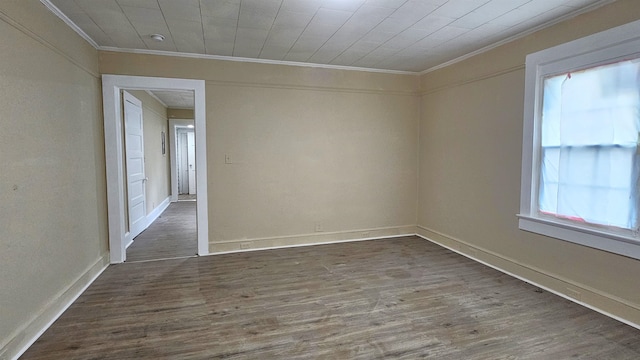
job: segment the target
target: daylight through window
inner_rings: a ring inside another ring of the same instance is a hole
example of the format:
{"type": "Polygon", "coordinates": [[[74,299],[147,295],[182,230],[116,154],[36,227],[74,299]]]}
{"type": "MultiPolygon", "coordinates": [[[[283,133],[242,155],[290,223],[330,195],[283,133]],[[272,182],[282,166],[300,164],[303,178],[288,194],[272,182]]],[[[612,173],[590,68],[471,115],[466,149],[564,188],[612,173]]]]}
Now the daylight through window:
{"type": "Polygon", "coordinates": [[[519,221],[520,229],[611,252],[640,259],[640,20],[528,55],[526,59],[523,139],[521,198],[519,221]]]}
{"type": "Polygon", "coordinates": [[[640,61],[635,59],[545,78],[544,83],[541,123],[541,160],[539,195],[539,209],[541,213],[575,221],[627,229],[636,229],[638,225],[637,199],[638,171],[638,135],[640,131],[640,61]]]}

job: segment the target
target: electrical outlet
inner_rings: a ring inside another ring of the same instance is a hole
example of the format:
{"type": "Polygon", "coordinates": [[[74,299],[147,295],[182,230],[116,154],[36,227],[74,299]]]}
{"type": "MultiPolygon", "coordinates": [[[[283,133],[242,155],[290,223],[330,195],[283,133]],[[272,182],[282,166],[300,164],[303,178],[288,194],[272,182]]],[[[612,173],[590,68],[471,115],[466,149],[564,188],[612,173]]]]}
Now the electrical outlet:
{"type": "Polygon", "coordinates": [[[368,231],[364,231],[366,232],[362,232],[361,236],[364,238],[370,237],[370,232],[368,231]]]}
{"type": "Polygon", "coordinates": [[[316,232],[320,232],[324,231],[323,228],[323,227],[322,223],[318,222],[315,225],[315,230],[316,232]]]}
{"type": "Polygon", "coordinates": [[[232,159],[230,154],[225,154],[225,164],[230,164],[232,163],[232,159]]]}
{"type": "Polygon", "coordinates": [[[252,242],[244,242],[240,244],[240,248],[243,249],[250,249],[252,244],[250,243],[252,242]]]}

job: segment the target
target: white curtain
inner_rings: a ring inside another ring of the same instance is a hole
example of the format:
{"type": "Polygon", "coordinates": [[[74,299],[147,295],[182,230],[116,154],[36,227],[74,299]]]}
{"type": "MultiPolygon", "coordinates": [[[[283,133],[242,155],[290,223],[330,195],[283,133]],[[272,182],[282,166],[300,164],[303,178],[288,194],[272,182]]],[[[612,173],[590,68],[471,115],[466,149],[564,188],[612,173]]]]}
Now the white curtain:
{"type": "Polygon", "coordinates": [[[544,213],[590,223],[630,229],[637,229],[639,158],[637,153],[640,128],[640,61],[621,62],[572,73],[547,78],[544,82],[544,88],[541,135],[542,157],[539,197],[539,210],[544,213]]]}

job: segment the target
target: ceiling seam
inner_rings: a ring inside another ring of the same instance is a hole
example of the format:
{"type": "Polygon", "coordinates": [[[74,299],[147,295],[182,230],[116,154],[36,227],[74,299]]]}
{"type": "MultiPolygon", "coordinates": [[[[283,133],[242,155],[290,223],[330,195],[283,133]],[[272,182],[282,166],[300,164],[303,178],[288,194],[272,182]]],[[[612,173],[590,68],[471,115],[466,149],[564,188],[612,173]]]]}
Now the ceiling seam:
{"type": "MultiPolygon", "coordinates": [[[[440,30],[440,28],[430,33],[425,36],[402,49],[395,52],[390,56],[392,57],[401,52],[421,41],[440,30]]],[[[487,3],[483,3],[485,4],[480,5],[472,10],[461,16],[459,18],[452,21],[444,26],[447,26],[459,19],[471,13],[481,7],[487,3]]],[[[418,21],[421,21],[440,8],[447,3],[443,3],[443,4],[439,6],[430,13],[426,15],[418,21]]],[[[389,39],[375,49],[368,53],[365,57],[385,44],[392,39],[389,39]]],[[[446,41],[450,41],[464,34],[461,34],[446,41]]],[[[410,26],[402,30],[402,33],[408,29],[412,27],[410,26]]],[[[375,66],[382,62],[382,60],[377,62],[372,66],[375,66]]],[[[470,31],[474,29],[469,29],[470,31]]],[[[394,36],[395,38],[398,34],[394,36]]],[[[441,29],[445,27],[443,26],[441,29]]]]}
{"type": "MultiPolygon", "coordinates": [[[[357,42],[361,40],[364,36],[368,35],[372,31],[384,21],[390,17],[388,16],[387,16],[379,22],[371,29],[364,34],[357,40],[351,43],[348,48],[344,50],[339,54],[330,60],[329,63],[333,62],[334,61],[352,46],[357,42]]],[[[391,15],[401,7],[405,5],[408,1],[409,0],[405,0],[402,5],[401,5],[397,8],[389,15],[391,15]]],[[[355,61],[350,63],[351,64],[352,64],[360,60],[362,57],[359,58],[359,59],[355,61]]]]}
{"type": "Polygon", "coordinates": [[[580,15],[594,10],[617,1],[618,0],[602,0],[600,1],[576,10],[564,15],[545,22],[529,29],[496,42],[479,49],[450,60],[419,72],[418,73],[422,75],[444,68],[489,51],[501,46],[522,38],[549,27],[580,15]]]}
{"type": "Polygon", "coordinates": [[[116,5],[120,8],[120,10],[123,14],[127,20],[138,36],[138,37],[142,42],[147,49],[149,49],[149,47],[145,41],[144,40],[142,36],[138,31],[138,30],[131,21],[120,4],[118,0],[115,1],[116,5]]]}
{"type": "MultiPolygon", "coordinates": [[[[319,51],[324,47],[330,39],[334,37],[337,32],[340,31],[349,20],[355,16],[355,13],[359,10],[364,6],[365,2],[363,2],[358,8],[357,10],[353,11],[353,12],[349,18],[345,20],[343,24],[327,38],[328,39],[323,42],[323,44],[319,46],[313,54],[307,58],[307,61],[315,56],[318,52],[319,51]]],[[[353,45],[354,42],[349,45],[349,46],[353,45]]]]}
{"type": "Polygon", "coordinates": [[[274,25],[277,18],[280,13],[282,6],[283,0],[280,0],[280,4],[277,11],[266,37],[258,54],[258,58],[261,58],[262,53],[265,45],[270,38],[271,36],[271,29],[272,31],[274,25]]]}
{"type": "MultiPolygon", "coordinates": [[[[101,31],[107,36],[112,43],[116,44],[116,43],[107,32],[103,30],[88,12],[74,0],[73,1],[73,3],[80,8],[84,10],[87,16],[96,26],[101,31]]],[[[46,0],[48,1],[50,0],[46,0]]]]}
{"type": "Polygon", "coordinates": [[[313,20],[316,16],[321,7],[318,7],[318,9],[316,9],[313,16],[306,25],[304,29],[301,32],[296,39],[296,41],[292,44],[287,52],[282,58],[283,59],[284,59],[290,54],[291,50],[292,49],[293,49],[301,37],[307,29],[313,20]]]}
{"type": "MultiPolygon", "coordinates": [[[[387,6],[392,12],[388,15],[378,12],[376,14],[384,16],[381,21],[376,22],[364,35],[354,34],[359,38],[354,41],[350,40],[347,48],[341,51],[339,50],[344,46],[334,47],[340,53],[324,64],[307,62],[318,56],[321,61],[325,55],[332,56],[332,51],[325,49],[326,45],[330,43],[333,38],[337,39],[338,33],[356,13],[366,5],[366,3],[360,3],[354,11],[352,7],[346,10],[351,13],[345,21],[339,23],[337,29],[320,45],[309,49],[314,51],[303,61],[272,60],[275,62],[263,62],[258,60],[270,60],[260,58],[263,54],[267,53],[270,48],[269,41],[273,36],[271,33],[275,25],[276,20],[284,7],[284,2],[281,0],[279,4],[278,9],[260,49],[257,59],[244,58],[238,57],[230,59],[225,56],[216,57],[221,60],[263,63],[268,63],[286,65],[314,67],[342,69],[345,70],[368,71],[394,73],[400,72],[406,74],[425,74],[454,64],[518,39],[529,35],[545,28],[598,8],[616,1],[617,0],[599,0],[588,5],[579,5],[575,4],[570,6],[556,6],[553,8],[543,9],[544,12],[536,13],[540,20],[528,22],[528,26],[551,16],[558,16],[547,21],[501,40],[497,41],[479,49],[469,52],[456,51],[452,46],[455,42],[454,40],[459,38],[478,28],[474,19],[470,19],[472,23],[466,22],[462,26],[458,26],[466,29],[466,31],[460,34],[457,33],[465,30],[461,29],[452,30],[452,32],[444,33],[446,36],[437,38],[446,39],[436,41],[434,47],[429,40],[425,45],[422,51],[422,46],[414,51],[409,51],[415,44],[423,41],[442,28],[432,31],[425,36],[419,31],[409,34],[404,38],[412,45],[404,46],[398,43],[402,48],[397,47],[385,48],[384,51],[378,51],[387,44],[393,44],[393,39],[400,39],[400,35],[412,27],[411,26],[405,27],[403,22],[397,23],[398,27],[393,27],[393,29],[402,28],[403,30],[391,32],[391,39],[384,34],[376,38],[372,44],[373,48],[367,52],[367,47],[364,48],[365,52],[363,56],[359,56],[358,52],[348,54],[353,55],[348,57],[357,59],[349,62],[349,65],[337,65],[331,64],[344,54],[366,36],[380,26],[383,21],[390,19],[401,8],[410,1],[404,0],[401,5],[387,6]],[[419,69],[424,67],[418,65],[427,66],[434,63],[439,65],[433,66],[421,71],[417,70],[400,71],[389,69],[398,68],[419,69]],[[455,55],[457,53],[462,55],[441,63],[438,62],[455,55]],[[559,14],[571,9],[575,10],[559,16],[551,14],[559,14]],[[441,54],[432,55],[432,51],[441,51],[441,54]],[[365,64],[365,66],[355,66],[352,64],[365,64]],[[380,66],[384,66],[388,69],[380,69],[380,66]],[[412,40],[415,38],[421,36],[419,40],[412,40]],[[561,8],[566,9],[562,11],[556,11],[561,8]],[[375,40],[385,40],[379,43],[375,40]],[[415,55],[412,57],[406,57],[411,54],[415,55]],[[371,63],[371,67],[366,66],[371,63]],[[542,14],[548,14],[546,17],[542,14]],[[469,30],[472,26],[476,26],[469,30]]],[[[92,46],[99,50],[108,50],[120,51],[121,48],[116,46],[112,47],[99,45],[87,34],[53,4],[53,0],[40,0],[48,9],[61,19],[92,46]]],[[[318,5],[317,9],[309,8],[314,12],[311,18],[304,27],[288,50],[282,52],[283,56],[282,59],[286,59],[292,55],[292,51],[301,45],[308,38],[303,36],[311,31],[311,25],[314,20],[320,20],[320,10],[325,9],[329,9],[318,5]]],[[[108,40],[112,43],[116,44],[112,37],[98,24],[94,18],[99,15],[92,7],[92,16],[85,7],[79,5],[80,1],[72,0],[75,5],[81,10],[88,21],[89,29],[93,30],[92,26],[95,26],[95,30],[102,32],[96,36],[100,39],[108,40]]],[[[149,51],[155,51],[150,49],[153,45],[145,42],[143,36],[134,25],[124,9],[122,4],[116,0],[116,4],[136,33],[139,40],[142,41],[144,47],[149,51]]],[[[242,8],[246,8],[251,4],[245,3],[246,0],[242,0],[238,5],[238,14],[235,20],[236,26],[234,37],[234,41],[232,54],[236,53],[235,49],[239,39],[238,37],[239,21],[242,8]]],[[[204,55],[207,55],[207,47],[205,39],[205,28],[202,1],[198,0],[200,20],[201,21],[200,28],[202,35],[204,55]]],[[[475,11],[479,8],[486,5],[486,2],[479,6],[474,6],[474,10],[466,10],[469,8],[459,9],[454,13],[457,14],[461,13],[459,10],[466,11],[464,15],[459,15],[453,16],[454,20],[460,19],[475,11]]],[[[173,35],[168,25],[167,18],[164,11],[160,5],[160,0],[155,0],[161,12],[162,18],[172,38],[173,35]]],[[[414,24],[426,18],[443,5],[443,3],[417,21],[413,21],[413,17],[411,16],[405,20],[414,24]]],[[[504,29],[512,29],[516,31],[520,28],[510,24],[509,22],[502,21],[497,24],[503,24],[504,29]]],[[[176,53],[168,54],[169,52],[160,51],[154,54],[161,55],[178,56],[190,53],[176,53]]],[[[406,9],[407,11],[420,12],[430,9],[421,8],[419,9],[406,9]]],[[[504,14],[509,14],[515,10],[511,9],[504,14]]],[[[365,32],[370,25],[366,22],[365,32]]],[[[452,3],[452,1],[446,1],[445,4],[452,3]]],[[[526,3],[531,3],[535,1],[530,0],[526,3]]],[[[514,9],[521,8],[521,4],[514,9]]],[[[379,17],[374,15],[376,21],[379,17]]],[[[106,26],[106,24],[103,20],[102,24],[106,26]]],[[[472,36],[466,40],[476,37],[472,36]]],[[[489,24],[488,20],[484,23],[489,24]]],[[[321,30],[318,34],[322,34],[321,30]]]]}
{"type": "Polygon", "coordinates": [[[238,15],[236,21],[236,29],[234,35],[234,40],[232,52],[231,53],[233,57],[235,55],[235,51],[238,33],[239,23],[240,15],[242,11],[242,1],[240,1],[238,9],[238,15]]]}
{"type": "Polygon", "coordinates": [[[160,0],[156,0],[158,7],[159,8],[168,31],[171,38],[177,51],[179,51],[178,47],[177,42],[176,42],[168,22],[161,5],[159,1],[160,0]]]}
{"type": "Polygon", "coordinates": [[[204,19],[202,13],[202,4],[201,0],[198,0],[198,5],[200,16],[201,27],[202,33],[203,45],[204,53],[207,54],[208,52],[207,46],[207,42],[205,36],[204,23],[204,19]]]}

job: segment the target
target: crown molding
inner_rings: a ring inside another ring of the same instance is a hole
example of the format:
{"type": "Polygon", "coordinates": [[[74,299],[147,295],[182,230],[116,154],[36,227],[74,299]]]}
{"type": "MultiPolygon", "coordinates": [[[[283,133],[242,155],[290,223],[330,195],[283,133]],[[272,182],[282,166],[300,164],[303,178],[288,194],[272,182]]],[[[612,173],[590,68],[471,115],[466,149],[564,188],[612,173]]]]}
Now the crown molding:
{"type": "Polygon", "coordinates": [[[474,51],[419,72],[415,71],[408,71],[368,68],[348,66],[311,63],[264,59],[259,59],[239,57],[216,55],[163,51],[143,49],[131,49],[114,47],[100,46],[88,35],[53,4],[48,0],[40,0],[48,9],[62,20],[93,47],[98,50],[125,53],[180,57],[238,62],[305,67],[367,72],[402,75],[423,75],[452,65],[458,63],[475,56],[489,51],[513,41],[524,37],[551,26],[617,1],[618,0],[602,0],[546,22],[534,27],[474,51]]]}
{"type": "Polygon", "coordinates": [[[418,72],[394,70],[367,68],[347,66],[324,64],[297,62],[266,59],[260,59],[239,57],[215,55],[192,53],[188,53],[165,51],[141,49],[133,49],[113,47],[99,47],[98,50],[115,52],[139,54],[179,57],[202,59],[216,60],[236,62],[244,62],[264,64],[319,68],[338,70],[342,70],[368,72],[407,75],[418,75],[418,72]]]}
{"type": "Polygon", "coordinates": [[[145,90],[146,93],[157,101],[165,107],[165,108],[169,108],[169,106],[157,96],[150,90],[145,90]]]}
{"type": "Polygon", "coordinates": [[[494,43],[456,58],[417,73],[423,75],[452,65],[458,63],[475,56],[489,51],[513,41],[527,36],[546,28],[562,22],[577,16],[591,11],[614,2],[618,0],[602,0],[592,4],[546,22],[537,26],[524,31],[494,43]]]}
{"type": "Polygon", "coordinates": [[[92,46],[96,49],[99,49],[99,45],[88,35],[70,19],[57,7],[52,3],[48,0],[39,0],[44,5],[54,14],[59,18],[73,30],[92,46]]]}

